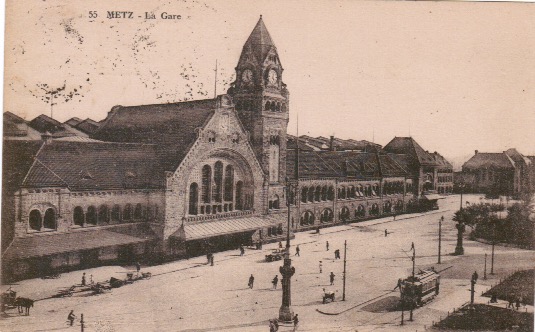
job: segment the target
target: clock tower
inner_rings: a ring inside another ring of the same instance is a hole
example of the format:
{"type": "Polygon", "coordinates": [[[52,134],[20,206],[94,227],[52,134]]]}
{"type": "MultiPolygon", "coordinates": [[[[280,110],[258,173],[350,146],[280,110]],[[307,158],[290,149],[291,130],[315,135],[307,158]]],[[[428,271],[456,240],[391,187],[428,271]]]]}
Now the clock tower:
{"type": "Polygon", "coordinates": [[[277,195],[283,206],[282,188],[286,174],[286,138],[289,115],[289,93],[282,79],[283,69],[275,46],[263,21],[261,17],[244,45],[236,69],[236,79],[231,85],[228,92],[233,98],[237,112],[245,128],[249,131],[253,148],[269,180],[271,197],[277,195]],[[274,188],[281,187],[281,195],[274,188]]]}

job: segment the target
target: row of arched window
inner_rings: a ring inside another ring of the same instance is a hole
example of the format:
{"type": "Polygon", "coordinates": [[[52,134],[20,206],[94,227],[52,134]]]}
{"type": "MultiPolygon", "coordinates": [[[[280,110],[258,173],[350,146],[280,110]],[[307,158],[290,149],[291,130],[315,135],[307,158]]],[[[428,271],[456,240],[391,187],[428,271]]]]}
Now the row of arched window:
{"type": "MultiPolygon", "coordinates": [[[[352,214],[348,207],[342,207],[338,214],[340,222],[345,222],[354,219],[360,219],[366,217],[366,209],[364,205],[358,205],[352,214]]],[[[313,212],[308,209],[301,214],[300,222],[301,226],[309,226],[314,224],[316,218],[313,212]]],[[[326,208],[321,211],[319,218],[320,223],[324,223],[333,222],[334,215],[332,209],[326,208]]],[[[378,203],[373,203],[369,210],[369,216],[378,216],[380,213],[380,209],[378,203]]],[[[393,207],[391,202],[388,201],[383,203],[383,213],[385,214],[393,212],[393,207]]],[[[398,212],[403,211],[403,202],[400,200],[396,202],[395,209],[398,212]]]]}
{"type": "Polygon", "coordinates": [[[188,211],[190,215],[207,214],[214,214],[231,211],[248,209],[244,199],[244,182],[240,180],[235,183],[235,173],[233,165],[225,165],[220,161],[216,161],[213,167],[213,171],[211,165],[203,165],[201,172],[201,189],[196,182],[191,183],[189,189],[189,204],[188,211]]]}
{"type": "Polygon", "coordinates": [[[285,110],[285,104],[280,102],[271,101],[267,101],[265,104],[265,108],[263,108],[267,111],[278,112],[284,112],[285,110]]]}
{"type": "Polygon", "coordinates": [[[40,210],[34,209],[30,211],[29,216],[29,226],[30,230],[36,231],[55,230],[57,229],[56,212],[53,208],[49,208],[45,210],[44,216],[42,215],[40,210]]]}
{"type": "Polygon", "coordinates": [[[143,221],[157,217],[158,209],[157,205],[151,206],[144,206],[140,203],[135,205],[127,204],[122,207],[116,204],[111,209],[106,205],[100,205],[98,208],[94,206],[90,206],[85,210],[80,206],[76,206],[73,211],[73,223],[77,226],[92,226],[113,224],[123,222],[143,221]]]}
{"type": "MultiPolygon", "coordinates": [[[[337,189],[337,199],[351,199],[363,197],[370,197],[379,195],[379,184],[369,185],[347,186],[339,186],[337,189]]],[[[301,202],[304,203],[310,202],[331,201],[334,199],[334,186],[318,186],[314,187],[301,187],[301,202]]],[[[403,182],[387,182],[383,187],[383,195],[400,194],[404,193],[403,182]]],[[[293,196],[290,196],[291,203],[293,204],[293,196]]]]}

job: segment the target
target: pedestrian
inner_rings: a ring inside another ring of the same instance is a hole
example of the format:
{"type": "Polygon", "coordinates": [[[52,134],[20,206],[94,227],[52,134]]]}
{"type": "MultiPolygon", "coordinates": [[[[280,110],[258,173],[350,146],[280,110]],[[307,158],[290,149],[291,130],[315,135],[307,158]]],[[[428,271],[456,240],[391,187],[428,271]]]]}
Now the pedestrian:
{"type": "Polygon", "coordinates": [[[243,256],[245,252],[245,250],[243,246],[243,244],[241,244],[239,250],[240,248],[240,256],[243,256]]]}
{"type": "Polygon", "coordinates": [[[254,277],[252,273],[251,276],[250,275],[248,285],[250,289],[252,289],[254,284],[254,277]]]}
{"type": "Polygon", "coordinates": [[[334,283],[335,276],[333,272],[331,272],[330,275],[330,285],[333,285],[334,283]]]}
{"type": "Polygon", "coordinates": [[[207,253],[206,258],[207,256],[207,263],[208,265],[211,261],[211,258],[212,254],[211,253],[207,253]]]}
{"type": "Polygon", "coordinates": [[[299,314],[295,314],[293,318],[294,327],[294,331],[295,331],[299,322],[298,315],[299,314]]]}
{"type": "Polygon", "coordinates": [[[520,307],[521,301],[520,297],[516,297],[516,310],[518,311],[520,307]]]}
{"type": "Polygon", "coordinates": [[[296,247],[296,251],[295,256],[299,256],[300,258],[300,249],[298,244],[296,247]]]}
{"type": "Polygon", "coordinates": [[[214,256],[215,255],[211,254],[210,259],[211,266],[214,266],[214,256]]]}
{"type": "Polygon", "coordinates": [[[270,332],[276,332],[275,326],[273,322],[273,320],[269,320],[269,322],[270,332]]]}
{"type": "Polygon", "coordinates": [[[477,283],[478,277],[477,270],[476,272],[475,270],[472,276],[472,277],[475,283],[476,281],[477,283]]]}
{"type": "Polygon", "coordinates": [[[273,323],[275,328],[275,331],[278,331],[279,327],[279,323],[277,319],[275,319],[277,318],[273,319],[273,323]]]}
{"type": "Polygon", "coordinates": [[[329,243],[330,242],[326,241],[326,250],[329,251],[329,243]]]}
{"type": "Polygon", "coordinates": [[[334,253],[335,253],[335,259],[340,259],[340,250],[338,249],[336,249],[334,253]]]}
{"type": "Polygon", "coordinates": [[[319,270],[321,274],[322,272],[322,261],[319,261],[319,270]]]}
{"type": "Polygon", "coordinates": [[[385,229],[384,234],[385,237],[389,236],[388,235],[388,233],[387,229],[385,229]]]}
{"type": "Polygon", "coordinates": [[[513,310],[514,306],[514,295],[512,295],[508,297],[508,303],[507,308],[512,308],[513,310]]]}
{"type": "Polygon", "coordinates": [[[84,272],[82,277],[81,284],[83,286],[87,285],[86,284],[86,278],[85,274],[87,273],[84,272]]]}
{"type": "Polygon", "coordinates": [[[274,279],[272,280],[273,288],[274,289],[276,289],[278,284],[278,275],[275,275],[274,279]]]}
{"type": "Polygon", "coordinates": [[[316,232],[318,234],[320,234],[320,227],[317,227],[316,232]]]}
{"type": "Polygon", "coordinates": [[[283,248],[282,243],[283,242],[279,241],[279,246],[278,244],[280,250],[281,249],[283,248]]]}
{"type": "Polygon", "coordinates": [[[74,321],[76,317],[73,312],[73,310],[71,310],[67,318],[70,323],[70,326],[73,326],[74,321]]]}
{"type": "Polygon", "coordinates": [[[392,290],[397,290],[395,289],[399,288],[401,292],[402,279],[400,278],[399,277],[396,287],[392,290]]]}
{"type": "Polygon", "coordinates": [[[396,219],[396,214],[394,213],[393,217],[393,221],[397,220],[396,219]]]}
{"type": "Polygon", "coordinates": [[[139,274],[141,267],[139,262],[136,262],[136,269],[138,274],[139,274]]]}
{"type": "Polygon", "coordinates": [[[90,276],[90,283],[91,285],[94,284],[93,279],[92,273],[90,276]]]}

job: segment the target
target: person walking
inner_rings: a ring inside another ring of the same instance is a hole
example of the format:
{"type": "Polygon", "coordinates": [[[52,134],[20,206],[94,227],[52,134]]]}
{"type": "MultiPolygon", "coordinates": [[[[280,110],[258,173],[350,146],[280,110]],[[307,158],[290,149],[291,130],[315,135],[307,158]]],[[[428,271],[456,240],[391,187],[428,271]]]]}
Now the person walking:
{"type": "Polygon", "coordinates": [[[384,231],[384,236],[387,237],[388,236],[388,232],[386,228],[384,231]]]}
{"type": "Polygon", "coordinates": [[[239,250],[240,248],[240,256],[243,256],[245,252],[245,250],[243,244],[241,244],[239,250]]]}
{"type": "Polygon", "coordinates": [[[340,250],[338,249],[336,249],[334,253],[335,253],[335,259],[340,259],[340,250]]]}
{"type": "Polygon", "coordinates": [[[250,289],[252,289],[254,284],[254,277],[252,273],[251,276],[250,275],[248,285],[250,289]]]}
{"type": "Polygon", "coordinates": [[[93,276],[94,275],[90,274],[90,282],[89,282],[92,286],[94,284],[93,280],[93,276]]]}
{"type": "Polygon", "coordinates": [[[84,286],[86,285],[86,273],[84,272],[82,276],[81,285],[84,286]]]}
{"type": "Polygon", "coordinates": [[[329,243],[330,242],[326,241],[326,250],[329,251],[329,243]]]}
{"type": "Polygon", "coordinates": [[[319,261],[319,272],[322,273],[322,261],[319,261]]]}
{"type": "Polygon", "coordinates": [[[74,314],[73,310],[71,310],[67,318],[67,319],[70,323],[70,326],[73,326],[74,321],[76,317],[74,314]]]}
{"type": "Polygon", "coordinates": [[[300,248],[298,244],[296,247],[296,251],[295,256],[299,256],[300,258],[300,248]]]}
{"type": "Polygon", "coordinates": [[[330,275],[330,285],[333,285],[334,283],[335,276],[333,272],[331,272],[330,275]]]}
{"type": "Polygon", "coordinates": [[[214,256],[215,255],[211,254],[210,259],[211,266],[214,266],[214,256]]]}
{"type": "Polygon", "coordinates": [[[140,263],[138,262],[136,262],[135,266],[136,264],[136,268],[138,274],[139,274],[141,267],[140,263]]]}
{"type": "Polygon", "coordinates": [[[293,318],[294,327],[294,331],[296,330],[299,322],[298,314],[295,314],[293,318]]]}
{"type": "Polygon", "coordinates": [[[278,275],[275,275],[274,279],[272,280],[273,288],[274,289],[276,289],[278,284],[278,275]]]}

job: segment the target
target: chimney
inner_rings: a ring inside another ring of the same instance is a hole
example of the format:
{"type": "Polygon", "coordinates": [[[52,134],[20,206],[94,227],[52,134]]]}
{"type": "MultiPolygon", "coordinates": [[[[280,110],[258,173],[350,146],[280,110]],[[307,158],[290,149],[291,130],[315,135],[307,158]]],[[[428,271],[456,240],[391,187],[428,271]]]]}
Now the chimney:
{"type": "Polygon", "coordinates": [[[330,143],[329,148],[331,151],[335,151],[334,144],[334,137],[332,134],[330,137],[330,143]]]}
{"type": "Polygon", "coordinates": [[[478,150],[475,150],[475,154],[478,154],[478,150]]]}

